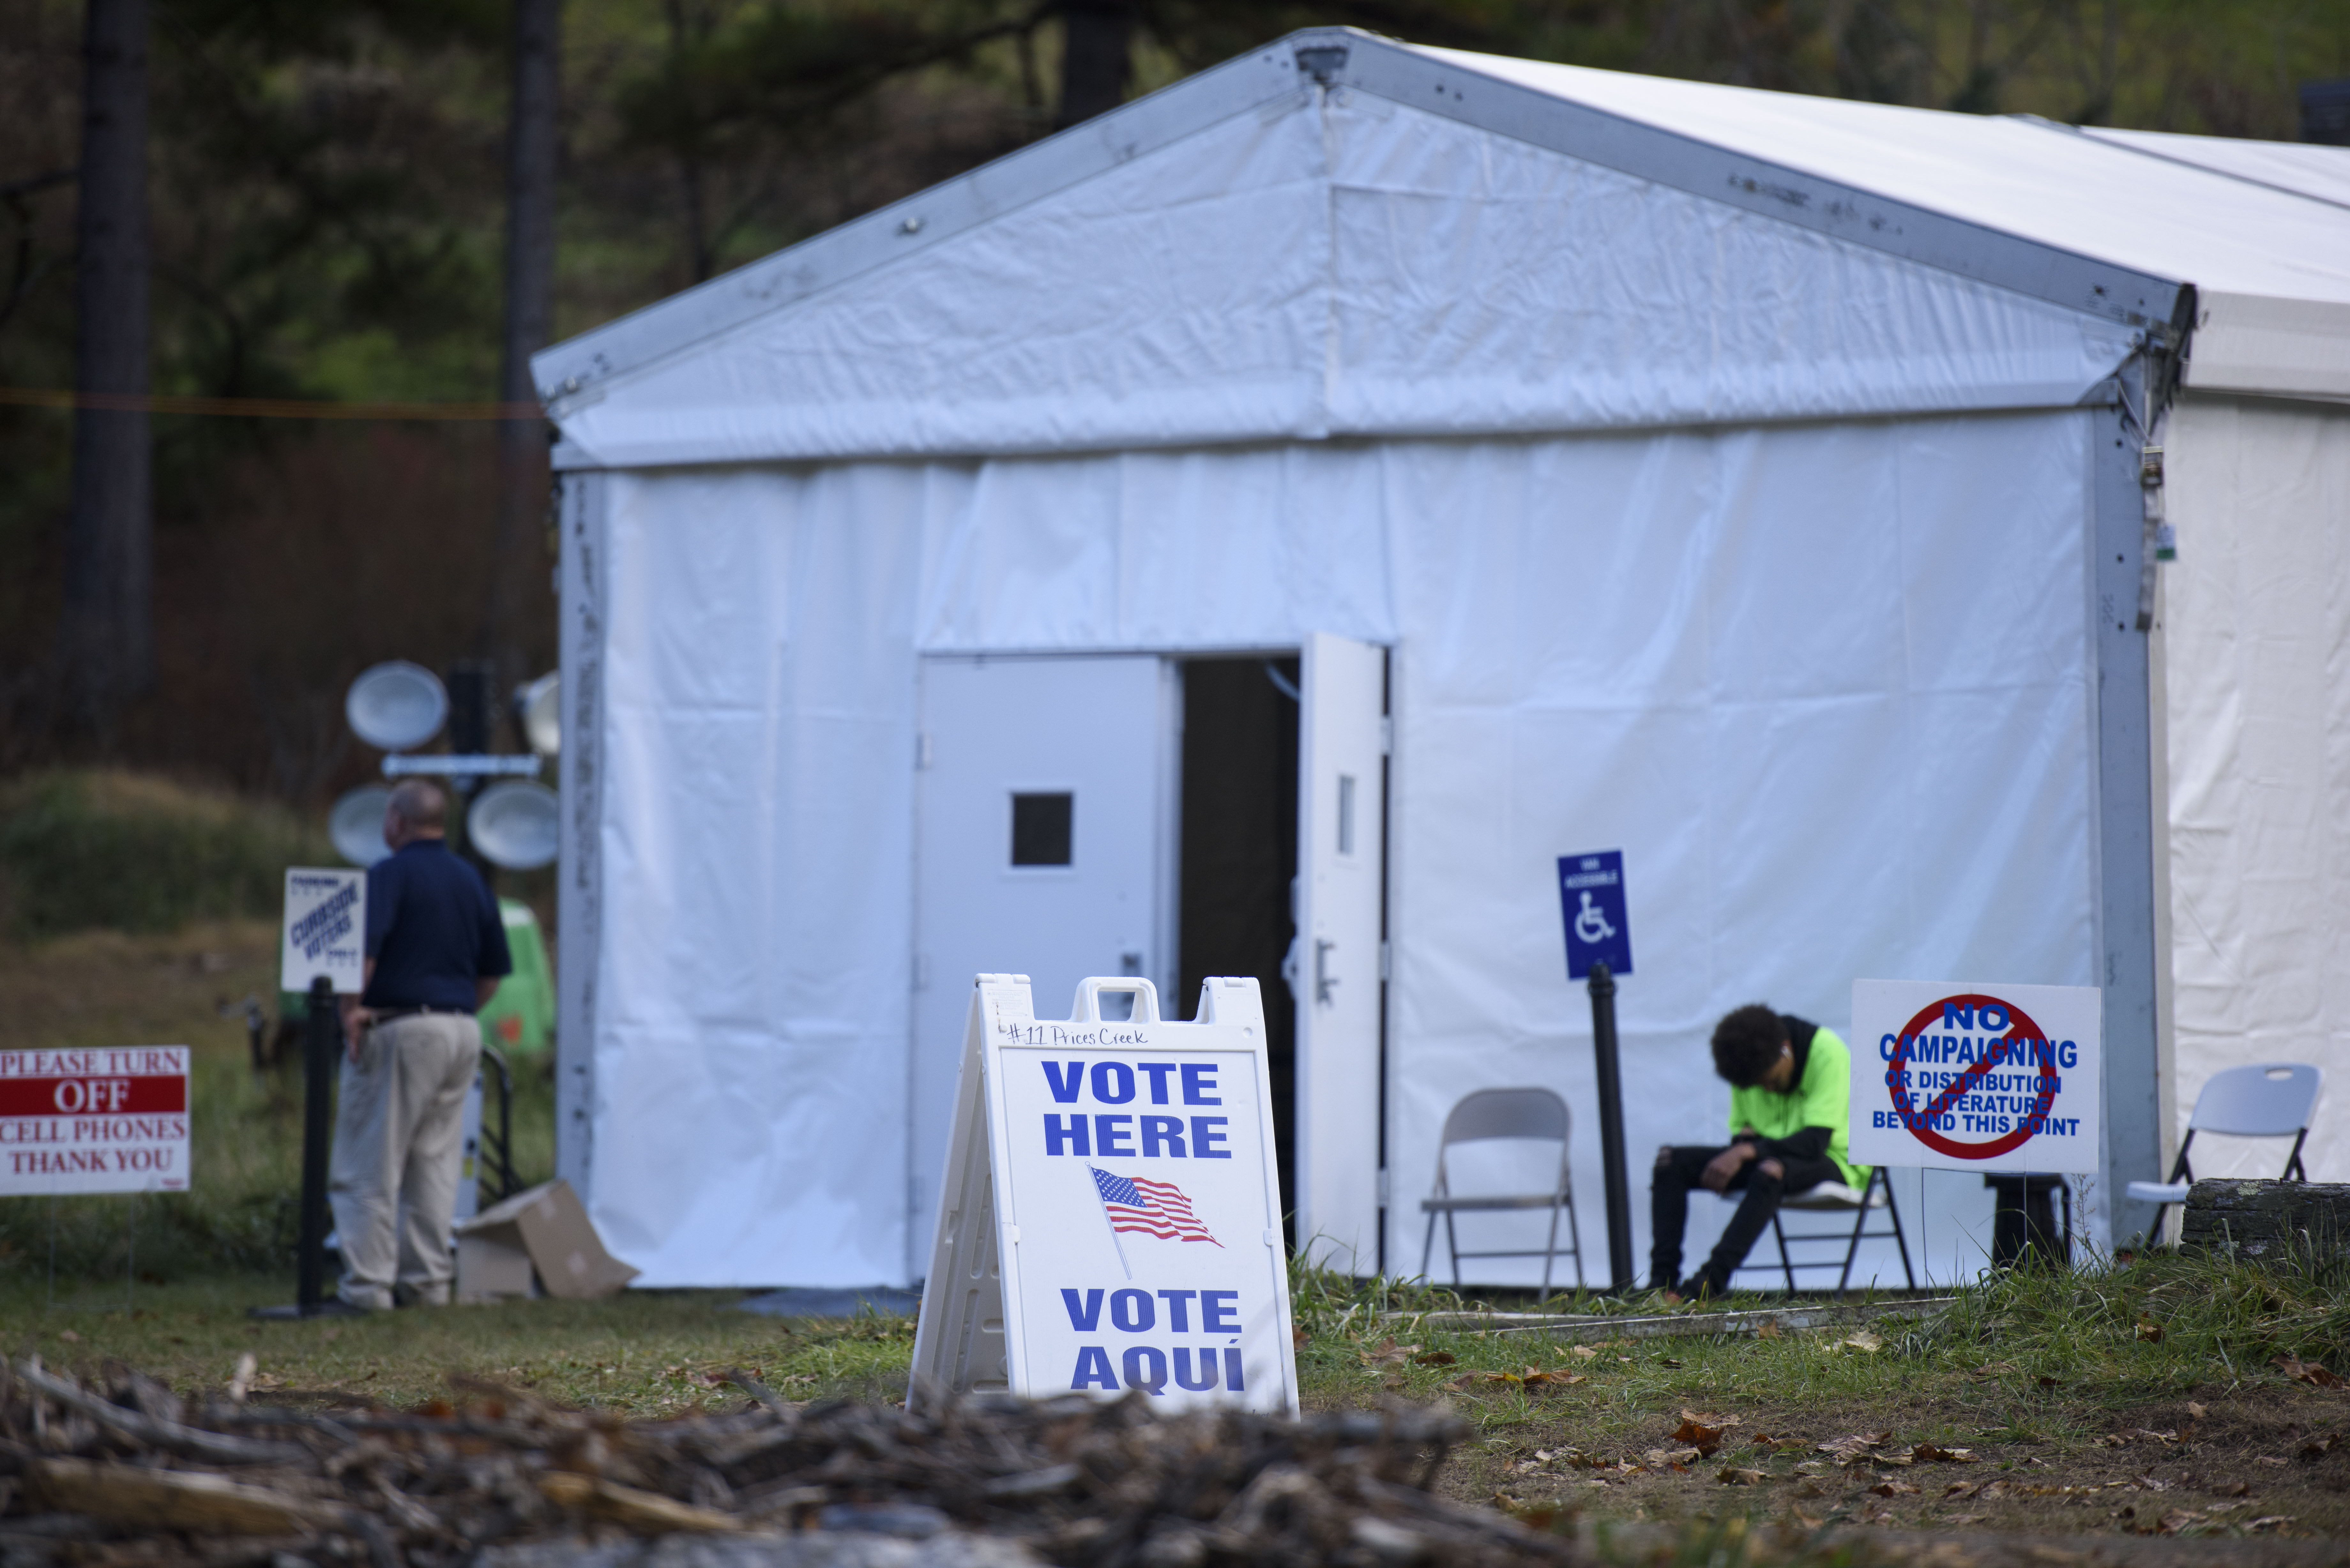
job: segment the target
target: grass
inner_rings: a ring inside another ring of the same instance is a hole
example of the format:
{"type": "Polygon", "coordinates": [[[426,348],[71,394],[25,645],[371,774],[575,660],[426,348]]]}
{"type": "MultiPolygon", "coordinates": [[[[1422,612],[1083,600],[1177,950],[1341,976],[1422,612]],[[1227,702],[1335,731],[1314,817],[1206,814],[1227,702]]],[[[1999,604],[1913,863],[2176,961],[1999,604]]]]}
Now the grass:
{"type": "MultiPolygon", "coordinates": [[[[52,1254],[63,1299],[120,1300],[126,1274],[135,1270],[143,1289],[187,1279],[276,1272],[291,1281],[298,1219],[301,1085],[298,1064],[255,1075],[238,1008],[248,996],[274,1004],[279,949],[276,924],[238,919],[198,923],[165,936],[90,931],[42,942],[0,946],[0,1050],[171,1043],[192,1047],[192,1189],[188,1193],[0,1199],[0,1273],[11,1287],[31,1282],[47,1303],[52,1254]]],[[[517,1172],[527,1184],[553,1174],[554,1120],[551,1064],[527,1058],[517,1061],[515,1136],[517,1172]]]]}
{"type": "Polygon", "coordinates": [[[0,789],[0,930],[19,940],[36,940],[98,928],[148,934],[177,930],[194,920],[275,916],[279,907],[286,865],[340,865],[323,829],[285,810],[145,775],[107,771],[57,772],[25,776],[0,789]]]}
{"type": "MultiPolygon", "coordinates": [[[[2159,1528],[2220,1536],[2281,1515],[2289,1532],[2350,1532],[2350,1393],[2287,1379],[2281,1355],[2350,1371],[2350,1268],[2303,1253],[2262,1264],[2157,1253],[2126,1266],[1991,1276],[1929,1324],[1876,1324],[1873,1347],[1835,1331],[1759,1338],[1616,1342],[1583,1356],[1554,1340],[1434,1327],[1428,1315],[1470,1305],[1442,1288],[1298,1271],[1293,1283],[1305,1402],[1322,1409],[1396,1398],[1451,1400],[1476,1430],[1440,1483],[1456,1496],[1534,1512],[1671,1525],[1687,1561],[1745,1562],[1756,1521],[1795,1527],[1863,1521],[1930,1532],[1998,1528],[2076,1534],[2159,1528]],[[1972,1450],[1975,1464],[1845,1469],[1817,1457],[1815,1441],[1880,1432],[1893,1449],[1923,1440],[1972,1450]],[[1686,1410],[1738,1419],[1722,1449],[1700,1464],[1657,1463],[1686,1410]],[[1991,1479],[2012,1489],[1994,1500],[1943,1494],[1991,1479]],[[1544,1384],[1494,1378],[1532,1366],[1561,1374],[1544,1384]],[[1722,1484],[1724,1466],[1766,1478],[1754,1487],[1722,1484]],[[1805,1439],[1785,1449],[1754,1443],[1764,1434],[1805,1439]]],[[[290,1298],[298,1132],[294,1074],[255,1077],[233,1003],[274,987],[276,931],[260,920],[217,920],[161,936],[89,932],[36,944],[0,944],[0,1048],[144,1042],[195,1048],[194,1190],[188,1194],[59,1200],[57,1302],[49,1298],[47,1199],[0,1201],[0,1348],[90,1371],[120,1358],[193,1392],[225,1384],[241,1355],[255,1355],[271,1397],[338,1397],[410,1407],[443,1395],[452,1369],[514,1382],[569,1404],[646,1415],[740,1401],[722,1375],[741,1366],[793,1397],[896,1398],[904,1387],[912,1330],[902,1319],[790,1324],[738,1311],[739,1292],[634,1292],[600,1303],[538,1302],[290,1324],[250,1321],[246,1307],[290,1298]],[[124,1312],[125,1219],[136,1218],[137,1276],[124,1312]]],[[[552,1093],[544,1068],[525,1069],[516,1128],[526,1178],[552,1169],[552,1093]]],[[[1562,1295],[1555,1311],[1619,1314],[1659,1310],[1654,1302],[1562,1295]]]]}

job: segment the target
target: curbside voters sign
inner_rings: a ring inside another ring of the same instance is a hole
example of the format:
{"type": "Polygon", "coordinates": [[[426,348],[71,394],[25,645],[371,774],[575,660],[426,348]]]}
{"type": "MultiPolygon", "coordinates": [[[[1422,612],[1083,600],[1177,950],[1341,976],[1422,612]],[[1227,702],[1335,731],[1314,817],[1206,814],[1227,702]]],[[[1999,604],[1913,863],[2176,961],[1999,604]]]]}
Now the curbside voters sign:
{"type": "Polygon", "coordinates": [[[1254,979],[1208,979],[1196,1022],[1161,1022],[1149,981],[1112,978],[1081,981],[1071,1021],[1037,1021],[1024,976],[981,975],[976,981],[933,1249],[919,1324],[910,1405],[971,1389],[1003,1389],[1032,1398],[1078,1392],[1109,1399],[1138,1389],[1166,1407],[1221,1402],[1295,1415],[1298,1409],[1285,1253],[1274,1169],[1263,1017],[1254,979]],[[1134,996],[1131,1020],[1102,1019],[1099,997],[1124,992],[1134,996]]]}
{"type": "Polygon", "coordinates": [[[2094,1172],[2099,1169],[2101,1085],[2101,993],[2095,988],[1856,980],[1853,992],[1850,1152],[1856,1163],[1992,1171],[2094,1172]]]}
{"type": "Polygon", "coordinates": [[[189,1188],[188,1047],[172,1045],[0,1052],[0,1195],[61,1194],[185,1190],[189,1188]]]}

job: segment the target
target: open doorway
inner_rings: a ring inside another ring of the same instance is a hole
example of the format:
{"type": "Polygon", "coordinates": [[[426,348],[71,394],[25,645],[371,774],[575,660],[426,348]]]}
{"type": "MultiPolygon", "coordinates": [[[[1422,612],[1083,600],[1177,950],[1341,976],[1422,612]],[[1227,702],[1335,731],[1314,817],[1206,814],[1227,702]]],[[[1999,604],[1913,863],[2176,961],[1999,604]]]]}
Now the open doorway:
{"type": "Polygon", "coordinates": [[[1187,659],[1184,663],[1179,886],[1180,986],[1175,1006],[1186,1010],[1208,975],[1254,976],[1263,997],[1277,1162],[1285,1231],[1295,1225],[1295,1012],[1282,970],[1295,933],[1292,885],[1298,866],[1299,658],[1290,656],[1187,659]]]}

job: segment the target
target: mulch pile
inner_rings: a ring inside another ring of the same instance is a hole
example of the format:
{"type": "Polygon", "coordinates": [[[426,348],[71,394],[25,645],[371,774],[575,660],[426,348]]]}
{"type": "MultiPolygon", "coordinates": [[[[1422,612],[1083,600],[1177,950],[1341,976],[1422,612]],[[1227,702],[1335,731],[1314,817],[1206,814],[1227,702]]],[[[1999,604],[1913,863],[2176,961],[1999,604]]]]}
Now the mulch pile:
{"type": "Polygon", "coordinates": [[[192,1409],[159,1382],[119,1366],[89,1387],[27,1361],[0,1371],[0,1565],[167,1563],[512,1568],[1220,1568],[1230,1563],[1401,1568],[1420,1563],[1501,1568],[1580,1561],[1572,1542],[1431,1496],[1427,1486],[1467,1428],[1441,1410],[1400,1407],[1292,1421],[1232,1410],[1155,1416],[1141,1394],[1116,1403],[972,1397],[919,1413],[836,1399],[795,1407],[739,1373],[743,1408],[640,1422],[560,1408],[511,1389],[452,1379],[460,1402],[411,1412],[258,1407],[237,1388],[192,1409]]]}

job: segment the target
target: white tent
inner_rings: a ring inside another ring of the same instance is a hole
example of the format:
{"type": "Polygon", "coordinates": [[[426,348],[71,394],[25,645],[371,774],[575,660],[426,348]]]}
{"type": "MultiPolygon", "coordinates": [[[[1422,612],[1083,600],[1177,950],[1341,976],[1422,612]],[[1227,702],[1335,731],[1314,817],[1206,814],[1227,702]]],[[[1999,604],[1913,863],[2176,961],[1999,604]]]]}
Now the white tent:
{"type": "MultiPolygon", "coordinates": [[[[1855,976],[2098,984],[2106,990],[2108,1170],[2085,1197],[2098,1235],[2131,1234],[2151,1213],[2113,1200],[2125,1179],[2161,1174],[2195,1085],[2227,1061],[2348,1057],[2329,995],[2350,971],[2350,153],[2113,133],[1802,98],[1418,48],[1337,30],[1303,33],[544,353],[536,369],[561,435],[566,825],[561,902],[560,1165],[641,1284],[868,1284],[921,1276],[968,975],[1030,971],[1046,1007],[1086,971],[1184,975],[1177,937],[1215,872],[1185,809],[1232,753],[1186,677],[1208,659],[1298,657],[1296,1179],[1299,1231],[1342,1267],[1416,1272],[1440,1124],[1468,1089],[1547,1084],[1575,1106],[1577,1193],[1596,1278],[1607,1272],[1587,1009],[1565,978],[1555,858],[1621,847],[1638,961],[1620,995],[1634,1183],[1657,1143],[1717,1139],[1728,1100],[1704,1049],[1719,1013],[1756,997],[1842,1030],[1855,976]],[[2179,559],[2156,571],[2141,450],[2168,407],[2166,504],[2179,559]]],[[[1970,1177],[1897,1172],[1915,1265],[1937,1279],[1980,1266],[1991,1199],[1970,1177]]],[[[2329,1115],[2311,1143],[2312,1174],[2350,1179],[2350,1143],[2329,1115]]],[[[1722,1219],[1699,1207],[1693,1257],[1722,1219]]]]}

